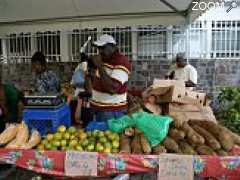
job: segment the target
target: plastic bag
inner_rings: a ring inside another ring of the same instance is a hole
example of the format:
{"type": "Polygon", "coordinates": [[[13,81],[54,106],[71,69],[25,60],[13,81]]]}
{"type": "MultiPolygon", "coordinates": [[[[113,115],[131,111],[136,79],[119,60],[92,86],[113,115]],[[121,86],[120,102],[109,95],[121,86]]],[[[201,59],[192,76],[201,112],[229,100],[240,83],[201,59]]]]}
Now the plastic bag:
{"type": "Polygon", "coordinates": [[[87,62],[81,62],[83,63],[79,64],[74,73],[72,79],[71,84],[77,87],[83,87],[85,82],[85,69],[86,71],[85,65],[86,67],[85,63],[87,62]]]}
{"type": "Polygon", "coordinates": [[[173,121],[171,117],[167,116],[160,116],[152,114],[145,112],[137,112],[139,113],[135,113],[130,116],[124,116],[121,118],[108,120],[108,126],[110,130],[114,132],[119,133],[123,132],[126,128],[131,127],[135,127],[143,132],[146,137],[150,143],[152,148],[162,142],[167,135],[168,133],[170,123],[173,121]]]}

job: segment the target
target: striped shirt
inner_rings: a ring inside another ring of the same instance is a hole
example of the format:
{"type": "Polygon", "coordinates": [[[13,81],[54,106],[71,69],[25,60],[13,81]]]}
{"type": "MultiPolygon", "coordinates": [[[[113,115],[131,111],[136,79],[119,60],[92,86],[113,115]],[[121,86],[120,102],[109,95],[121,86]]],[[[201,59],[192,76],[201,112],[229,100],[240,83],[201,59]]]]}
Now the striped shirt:
{"type": "MultiPolygon", "coordinates": [[[[127,107],[127,83],[129,78],[130,72],[130,63],[127,57],[126,57],[122,55],[118,52],[116,52],[110,61],[106,63],[106,61],[103,65],[106,72],[111,78],[114,84],[116,94],[111,94],[106,91],[103,83],[99,83],[99,81],[93,81],[92,85],[93,85],[92,95],[91,106],[95,109],[105,111],[117,111],[128,108],[127,107]]],[[[99,73],[97,72],[96,72],[98,77],[99,77],[99,73]]]]}

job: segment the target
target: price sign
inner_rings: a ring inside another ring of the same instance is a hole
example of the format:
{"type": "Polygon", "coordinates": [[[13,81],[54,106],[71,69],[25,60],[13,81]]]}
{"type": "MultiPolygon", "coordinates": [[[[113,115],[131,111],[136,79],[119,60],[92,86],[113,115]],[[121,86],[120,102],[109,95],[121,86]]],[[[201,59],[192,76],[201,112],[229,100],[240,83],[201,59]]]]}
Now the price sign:
{"type": "Polygon", "coordinates": [[[68,151],[66,152],[65,163],[65,174],[68,176],[97,176],[97,172],[98,154],[95,152],[82,152],[72,151],[68,151]]]}
{"type": "Polygon", "coordinates": [[[158,180],[193,180],[194,175],[193,166],[193,157],[188,155],[162,155],[160,156],[159,157],[159,169],[158,180]]]}

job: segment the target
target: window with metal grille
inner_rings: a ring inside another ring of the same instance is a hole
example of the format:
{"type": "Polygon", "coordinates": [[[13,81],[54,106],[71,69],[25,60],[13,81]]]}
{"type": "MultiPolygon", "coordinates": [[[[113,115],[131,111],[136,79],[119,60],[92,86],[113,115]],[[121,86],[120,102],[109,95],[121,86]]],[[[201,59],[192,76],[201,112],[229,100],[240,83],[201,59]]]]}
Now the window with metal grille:
{"type": "MultiPolygon", "coordinates": [[[[95,29],[77,29],[73,30],[69,36],[69,39],[70,43],[69,43],[71,51],[70,54],[70,59],[73,61],[78,61],[80,57],[79,58],[81,48],[88,39],[89,35],[91,37],[92,41],[95,41],[97,38],[97,28],[93,28],[95,29]]],[[[92,55],[96,53],[97,53],[97,49],[92,47],[89,44],[86,49],[86,53],[90,54],[88,55],[92,55]]]]}
{"type": "Polygon", "coordinates": [[[46,32],[37,32],[34,37],[35,38],[34,41],[36,44],[36,49],[37,51],[41,51],[46,57],[49,62],[57,62],[61,61],[60,46],[60,31],[48,31],[46,32]]]}
{"type": "Polygon", "coordinates": [[[155,59],[163,57],[166,57],[167,53],[167,39],[166,35],[167,31],[166,29],[160,26],[156,27],[148,26],[150,27],[139,27],[137,31],[137,49],[138,59],[144,59],[148,60],[155,59]]]}
{"type": "Polygon", "coordinates": [[[217,21],[212,23],[212,50],[211,57],[223,58],[230,57],[240,57],[240,21],[217,21]]]}
{"type": "Polygon", "coordinates": [[[10,34],[10,35],[6,37],[6,42],[8,59],[11,61],[20,61],[20,62],[24,61],[24,62],[28,61],[31,55],[31,34],[29,33],[21,33],[19,34],[10,34]]]}
{"type": "Polygon", "coordinates": [[[120,51],[121,52],[125,55],[129,57],[131,60],[132,56],[132,34],[131,27],[118,27],[114,28],[103,28],[99,35],[104,34],[108,34],[113,36],[114,38],[115,39],[120,51]]]}

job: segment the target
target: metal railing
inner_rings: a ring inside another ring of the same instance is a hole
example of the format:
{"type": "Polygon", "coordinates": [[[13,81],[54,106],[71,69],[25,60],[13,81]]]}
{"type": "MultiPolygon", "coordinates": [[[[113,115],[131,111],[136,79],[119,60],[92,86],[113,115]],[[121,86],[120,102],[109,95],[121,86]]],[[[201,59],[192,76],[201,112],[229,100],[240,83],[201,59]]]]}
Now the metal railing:
{"type": "MultiPolygon", "coordinates": [[[[111,28],[76,29],[67,31],[54,31],[30,33],[13,34],[3,37],[7,41],[4,40],[7,51],[5,54],[7,54],[8,61],[20,62],[29,61],[32,55],[36,51],[42,51],[50,62],[57,62],[62,61],[62,57],[67,58],[67,61],[75,61],[79,59],[79,55],[80,49],[90,35],[94,41],[101,35],[105,33],[112,35],[116,40],[121,52],[133,60],[152,60],[164,58],[171,59],[179,52],[185,52],[188,58],[206,59],[217,58],[221,58],[225,59],[230,58],[240,58],[240,21],[197,21],[192,24],[187,26],[172,27],[154,26],[121,27],[111,28]]],[[[88,45],[87,51],[90,55],[97,54],[97,49],[88,45]]]]}

